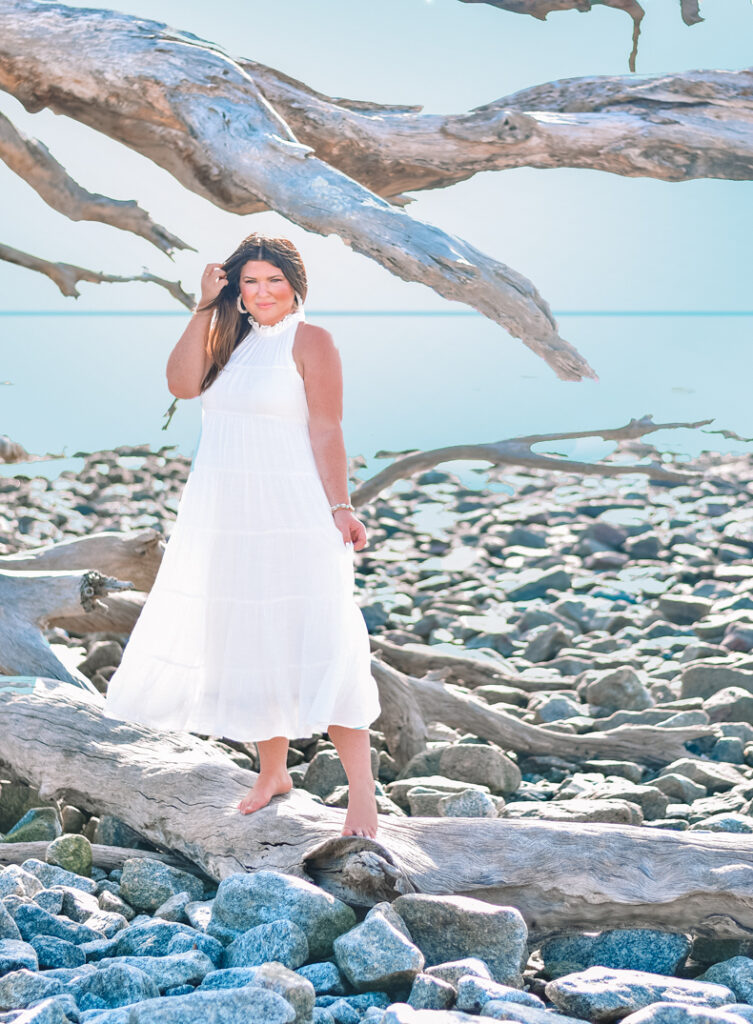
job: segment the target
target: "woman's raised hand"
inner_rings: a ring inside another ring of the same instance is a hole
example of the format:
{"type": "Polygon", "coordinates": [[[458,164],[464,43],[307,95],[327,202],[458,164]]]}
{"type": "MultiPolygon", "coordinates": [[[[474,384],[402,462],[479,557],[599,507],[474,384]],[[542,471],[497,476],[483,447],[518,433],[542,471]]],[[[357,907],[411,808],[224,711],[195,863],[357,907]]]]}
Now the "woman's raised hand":
{"type": "Polygon", "coordinates": [[[227,275],[221,263],[208,263],[202,275],[201,282],[201,297],[200,304],[203,305],[215,299],[222,289],[227,283],[227,275]]]}

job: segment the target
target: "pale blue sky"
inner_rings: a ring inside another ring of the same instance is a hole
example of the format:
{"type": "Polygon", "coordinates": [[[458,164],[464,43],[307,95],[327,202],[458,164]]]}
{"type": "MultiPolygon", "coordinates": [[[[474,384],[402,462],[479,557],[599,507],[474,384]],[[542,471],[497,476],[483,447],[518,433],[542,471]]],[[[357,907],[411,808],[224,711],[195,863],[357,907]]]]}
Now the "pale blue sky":
{"type": "MultiPolygon", "coordinates": [[[[750,309],[749,239],[753,233],[751,183],[704,180],[681,183],[625,178],[596,171],[520,169],[479,175],[449,189],[417,193],[409,212],[460,236],[531,278],[555,311],[599,309],[750,309]]],[[[589,13],[552,13],[546,22],[456,0],[383,0],[377,5],[360,0],[230,0],[220,5],[189,0],[122,0],[99,5],[162,21],[215,41],[232,52],[266,63],[332,95],[385,102],[422,103],[427,112],[458,112],[547,80],[593,74],[628,74],[631,22],[624,13],[598,6],[589,13]]],[[[46,206],[29,187],[0,163],[3,204],[2,241],[45,258],[72,262],[113,273],[139,273],[143,267],[195,290],[205,262],[226,257],[240,238],[253,229],[288,234],[302,250],[310,275],[309,309],[459,309],[422,285],[402,282],[371,261],[348,250],[335,236],[327,239],[307,233],[274,214],[237,217],[188,192],[144,158],[70,120],[45,111],[31,116],[12,98],[0,92],[0,109],[24,130],[39,137],[82,185],[118,198],[136,198],[161,223],[197,247],[199,253],[178,254],[173,263],[146,242],[103,225],[71,222],[46,206]]],[[[749,66],[753,8],[749,0],[725,0],[701,5],[706,21],[692,28],[682,24],[677,1],[648,0],[638,59],[638,75],[698,68],[740,68],[749,66]]],[[[0,264],[0,309],[177,309],[173,299],[152,285],[82,285],[79,301],[63,298],[49,280],[32,272],[0,264]]]]}

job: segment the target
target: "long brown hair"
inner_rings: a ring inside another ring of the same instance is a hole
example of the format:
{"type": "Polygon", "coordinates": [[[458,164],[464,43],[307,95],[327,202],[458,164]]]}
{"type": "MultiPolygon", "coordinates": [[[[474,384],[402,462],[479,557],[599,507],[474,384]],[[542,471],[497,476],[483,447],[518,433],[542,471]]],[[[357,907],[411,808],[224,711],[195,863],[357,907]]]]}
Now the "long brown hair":
{"type": "Polygon", "coordinates": [[[212,363],[201,384],[200,393],[206,390],[216,378],[229,359],[233,351],[249,330],[247,316],[238,311],[237,300],[240,293],[240,272],[247,261],[256,260],[268,262],[280,270],[302,300],[307,298],[307,278],[305,268],[300,254],[292,242],[285,238],[253,233],[245,238],[228,258],[221,265],[227,276],[227,283],[213,300],[202,306],[196,306],[200,310],[214,309],[208,340],[208,349],[212,359],[212,363]]]}

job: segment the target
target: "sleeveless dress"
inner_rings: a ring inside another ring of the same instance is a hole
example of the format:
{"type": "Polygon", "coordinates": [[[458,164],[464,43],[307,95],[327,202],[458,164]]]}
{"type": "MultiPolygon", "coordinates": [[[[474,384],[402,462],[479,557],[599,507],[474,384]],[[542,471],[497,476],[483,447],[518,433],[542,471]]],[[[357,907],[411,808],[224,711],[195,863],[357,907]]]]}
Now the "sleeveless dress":
{"type": "Polygon", "coordinates": [[[371,655],[366,623],[354,596],[354,549],[336,527],[310,444],[305,387],[291,353],[298,324],[306,318],[301,307],[273,325],[253,325],[201,398],[202,420],[198,445],[155,580],[123,651],[121,663],[109,681],[104,716],[171,730],[188,730],[244,742],[280,736],[302,739],[327,730],[330,723],[365,729],[381,714],[378,690],[370,671],[371,655]]]}

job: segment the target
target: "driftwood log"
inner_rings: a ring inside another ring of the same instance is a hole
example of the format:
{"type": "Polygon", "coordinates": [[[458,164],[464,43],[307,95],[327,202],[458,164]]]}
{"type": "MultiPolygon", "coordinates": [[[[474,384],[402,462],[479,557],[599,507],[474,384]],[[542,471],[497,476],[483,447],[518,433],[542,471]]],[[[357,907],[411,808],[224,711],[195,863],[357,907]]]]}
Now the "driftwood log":
{"type": "Polygon", "coordinates": [[[4,679],[0,692],[0,760],[18,777],[39,789],[42,799],[59,798],[92,813],[114,814],[156,846],[185,856],[216,881],[234,872],[270,868],[307,878],[356,905],[369,906],[407,891],[461,894],[520,907],[534,939],[568,930],[610,927],[655,927],[727,938],[750,937],[753,932],[753,849],[745,835],[650,831],[628,826],[514,821],[502,819],[448,819],[380,816],[378,839],[340,836],[345,811],[321,804],[298,788],[251,815],[241,815],[236,804],[257,776],[241,768],[215,746],[187,733],[162,732],[103,717],[100,697],[52,679],[4,679]]]}
{"type": "MultiPolygon", "coordinates": [[[[112,846],[91,842],[92,864],[107,871],[122,867],[126,859],[145,858],[155,859],[180,868],[186,868],[187,858],[149,849],[112,846]]],[[[49,842],[48,840],[24,842],[0,842],[0,865],[19,864],[30,858],[45,860],[49,842]]]]}

